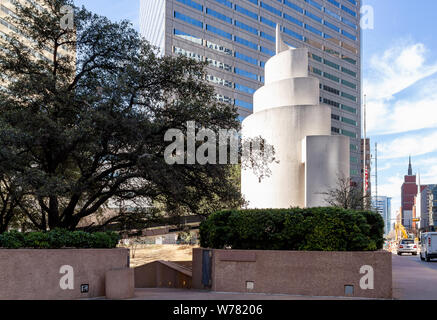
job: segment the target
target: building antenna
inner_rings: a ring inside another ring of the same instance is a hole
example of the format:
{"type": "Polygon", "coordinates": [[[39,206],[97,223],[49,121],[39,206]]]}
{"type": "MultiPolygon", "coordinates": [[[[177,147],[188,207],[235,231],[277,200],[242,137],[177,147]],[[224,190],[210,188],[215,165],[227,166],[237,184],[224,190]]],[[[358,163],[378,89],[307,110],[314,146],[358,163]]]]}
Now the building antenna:
{"type": "Polygon", "coordinates": [[[378,145],[379,144],[375,143],[375,185],[376,197],[375,204],[378,200],[378,145]]]}
{"type": "Polygon", "coordinates": [[[364,132],[363,151],[363,210],[366,206],[366,199],[367,193],[366,182],[367,176],[366,178],[367,164],[367,152],[366,148],[367,144],[366,129],[366,94],[364,94],[364,108],[363,106],[364,112],[364,117],[363,122],[364,132]]]}

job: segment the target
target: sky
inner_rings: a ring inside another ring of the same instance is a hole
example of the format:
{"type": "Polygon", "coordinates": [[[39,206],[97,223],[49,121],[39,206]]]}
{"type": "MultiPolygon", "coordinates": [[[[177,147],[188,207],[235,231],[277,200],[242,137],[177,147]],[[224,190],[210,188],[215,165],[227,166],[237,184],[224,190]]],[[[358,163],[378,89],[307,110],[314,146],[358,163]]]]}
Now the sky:
{"type": "MultiPolygon", "coordinates": [[[[363,30],[362,51],[363,94],[367,95],[367,126],[372,145],[372,154],[375,155],[374,144],[378,142],[378,195],[392,196],[392,216],[393,220],[400,207],[400,189],[408,168],[408,156],[412,156],[413,173],[420,173],[422,184],[437,184],[437,41],[434,40],[437,27],[437,0],[364,0],[364,4],[374,8],[375,21],[374,30],[363,30]]],[[[373,180],[373,193],[375,190],[375,185],[373,180]]]]}
{"type": "MultiPolygon", "coordinates": [[[[375,143],[378,143],[378,194],[392,197],[392,218],[396,219],[396,213],[400,207],[400,192],[403,178],[407,173],[409,155],[412,156],[413,172],[420,173],[422,184],[437,184],[437,42],[434,34],[437,29],[437,0],[363,0],[363,5],[372,6],[374,13],[374,28],[363,30],[362,39],[362,91],[367,97],[367,135],[371,140],[373,157],[375,153],[375,143]]],[[[114,20],[129,19],[138,30],[139,16],[139,0],[75,0],[76,5],[84,5],[90,10],[114,20]]],[[[372,181],[372,191],[375,192],[375,180],[373,176],[372,181]]]]}
{"type": "Polygon", "coordinates": [[[74,0],[75,6],[85,6],[89,10],[100,15],[105,16],[114,21],[125,20],[125,19],[131,21],[135,28],[139,31],[139,14],[140,0],[74,0]]]}

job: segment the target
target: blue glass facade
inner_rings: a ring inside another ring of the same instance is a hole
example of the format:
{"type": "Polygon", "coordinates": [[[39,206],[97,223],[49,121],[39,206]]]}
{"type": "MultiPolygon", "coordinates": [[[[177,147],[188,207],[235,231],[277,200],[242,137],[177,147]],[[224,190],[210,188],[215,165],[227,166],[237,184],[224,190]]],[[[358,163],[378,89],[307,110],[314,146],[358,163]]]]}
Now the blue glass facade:
{"type": "MultiPolygon", "coordinates": [[[[159,39],[149,37],[152,43],[160,47],[165,54],[182,54],[209,62],[208,78],[215,87],[219,99],[236,105],[242,118],[252,114],[252,95],[264,83],[264,67],[267,60],[275,54],[275,32],[276,24],[280,25],[284,40],[291,47],[309,47],[310,74],[320,79],[320,102],[328,104],[332,107],[332,134],[342,134],[351,137],[351,175],[359,178],[361,171],[360,164],[352,161],[360,157],[361,121],[361,32],[359,24],[360,1],[354,0],[170,0],[153,0],[154,7],[159,2],[166,8],[158,14],[150,10],[141,14],[141,24],[147,25],[149,30],[142,32],[146,35],[158,35],[159,39]],[[149,21],[165,19],[165,24],[159,24],[155,27],[149,21]],[[156,28],[164,30],[150,30],[156,28]]],[[[152,0],[142,0],[141,8],[150,8],[149,4],[152,0]]]]}
{"type": "Polygon", "coordinates": [[[373,199],[373,207],[380,213],[384,220],[385,226],[384,233],[387,235],[393,229],[394,219],[392,222],[391,209],[391,202],[392,198],[384,196],[379,196],[375,199],[373,199]]]}

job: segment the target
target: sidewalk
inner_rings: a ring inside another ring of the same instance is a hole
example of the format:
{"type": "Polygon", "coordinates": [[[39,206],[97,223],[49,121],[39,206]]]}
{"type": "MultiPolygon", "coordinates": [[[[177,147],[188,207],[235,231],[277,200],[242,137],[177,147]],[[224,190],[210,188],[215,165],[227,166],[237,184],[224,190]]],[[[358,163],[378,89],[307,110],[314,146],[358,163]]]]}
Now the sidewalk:
{"type": "Polygon", "coordinates": [[[229,293],[213,292],[197,290],[171,289],[172,288],[149,288],[145,289],[135,289],[135,296],[132,300],[368,300],[370,299],[359,298],[337,297],[322,297],[300,296],[276,294],[238,293],[229,293]]]}

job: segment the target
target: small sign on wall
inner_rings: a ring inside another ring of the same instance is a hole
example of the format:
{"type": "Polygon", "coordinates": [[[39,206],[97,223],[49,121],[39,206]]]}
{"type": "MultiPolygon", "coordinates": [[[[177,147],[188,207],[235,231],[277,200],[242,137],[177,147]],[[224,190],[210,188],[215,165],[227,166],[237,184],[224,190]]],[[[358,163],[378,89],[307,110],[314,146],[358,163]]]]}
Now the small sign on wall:
{"type": "Polygon", "coordinates": [[[80,289],[81,293],[88,293],[89,291],[89,284],[81,284],[80,289]]]}

